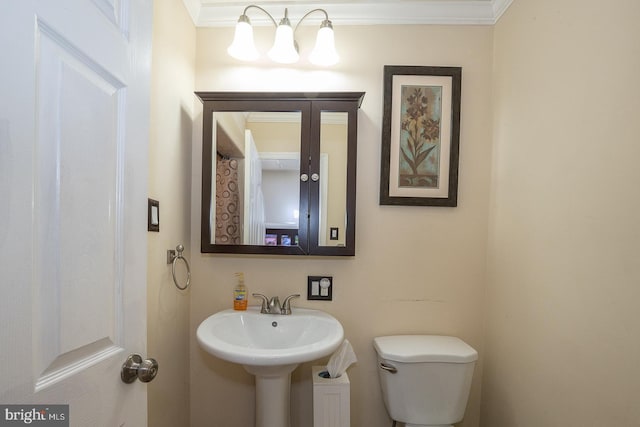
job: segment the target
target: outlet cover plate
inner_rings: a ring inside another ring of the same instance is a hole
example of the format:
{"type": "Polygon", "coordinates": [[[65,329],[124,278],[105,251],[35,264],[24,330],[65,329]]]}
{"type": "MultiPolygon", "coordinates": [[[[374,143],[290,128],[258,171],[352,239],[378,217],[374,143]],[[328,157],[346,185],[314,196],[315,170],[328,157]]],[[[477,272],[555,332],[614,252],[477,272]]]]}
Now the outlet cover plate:
{"type": "Polygon", "coordinates": [[[308,276],[308,287],[307,300],[318,300],[331,301],[332,297],[333,277],[331,276],[308,276]]]}

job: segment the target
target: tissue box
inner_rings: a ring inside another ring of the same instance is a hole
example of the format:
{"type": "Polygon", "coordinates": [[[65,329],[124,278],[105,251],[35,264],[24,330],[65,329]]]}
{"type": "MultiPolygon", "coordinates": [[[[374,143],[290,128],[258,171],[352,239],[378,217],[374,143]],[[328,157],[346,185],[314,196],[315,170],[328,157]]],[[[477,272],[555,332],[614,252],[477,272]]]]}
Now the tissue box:
{"type": "Polygon", "coordinates": [[[326,367],[322,366],[312,366],[314,427],[350,427],[350,383],[348,375],[346,372],[338,378],[323,378],[319,375],[321,371],[326,371],[326,367]]]}

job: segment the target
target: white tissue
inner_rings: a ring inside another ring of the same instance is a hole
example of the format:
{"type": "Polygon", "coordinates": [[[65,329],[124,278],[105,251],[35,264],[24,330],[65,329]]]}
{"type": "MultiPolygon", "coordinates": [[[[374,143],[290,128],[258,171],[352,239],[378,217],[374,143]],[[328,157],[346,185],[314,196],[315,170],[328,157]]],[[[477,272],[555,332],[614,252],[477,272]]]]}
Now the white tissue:
{"type": "Polygon", "coordinates": [[[349,366],[357,361],[357,359],[352,347],[348,340],[345,339],[329,360],[327,366],[327,370],[331,378],[338,378],[346,371],[349,366]]]}

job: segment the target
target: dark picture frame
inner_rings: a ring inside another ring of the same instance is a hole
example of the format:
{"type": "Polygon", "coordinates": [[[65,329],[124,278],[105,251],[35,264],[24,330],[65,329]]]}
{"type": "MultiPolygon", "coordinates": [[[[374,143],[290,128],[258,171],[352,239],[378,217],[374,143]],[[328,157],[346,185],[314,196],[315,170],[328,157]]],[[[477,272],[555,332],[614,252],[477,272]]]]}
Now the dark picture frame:
{"type": "Polygon", "coordinates": [[[381,160],[380,205],[444,206],[449,207],[457,206],[459,155],[461,88],[462,67],[408,66],[397,66],[385,65],[384,70],[384,98],[381,160]]]}

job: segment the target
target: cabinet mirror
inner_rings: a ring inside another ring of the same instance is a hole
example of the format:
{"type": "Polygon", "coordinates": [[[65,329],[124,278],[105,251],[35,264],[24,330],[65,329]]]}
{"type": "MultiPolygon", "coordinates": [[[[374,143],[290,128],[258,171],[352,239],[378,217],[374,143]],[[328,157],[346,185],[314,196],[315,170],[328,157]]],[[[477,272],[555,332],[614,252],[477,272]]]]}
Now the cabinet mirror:
{"type": "Polygon", "coordinates": [[[355,208],[357,113],[364,94],[360,92],[303,94],[299,93],[260,93],[196,92],[203,103],[203,122],[201,251],[221,253],[320,255],[355,255],[355,208]]]}

